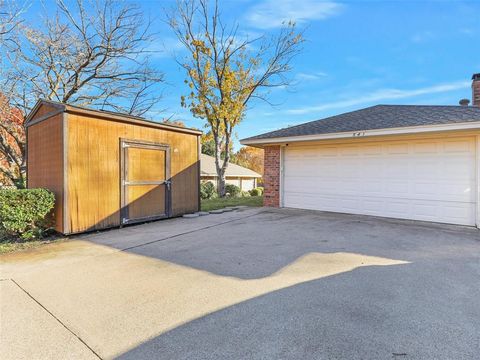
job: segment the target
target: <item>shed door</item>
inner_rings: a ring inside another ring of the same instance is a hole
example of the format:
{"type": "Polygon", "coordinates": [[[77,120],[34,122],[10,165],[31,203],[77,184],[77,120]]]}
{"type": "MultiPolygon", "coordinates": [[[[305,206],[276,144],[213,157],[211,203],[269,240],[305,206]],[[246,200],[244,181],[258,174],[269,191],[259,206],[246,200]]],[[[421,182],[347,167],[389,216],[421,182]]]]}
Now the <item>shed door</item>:
{"type": "Polygon", "coordinates": [[[453,138],[375,142],[360,144],[345,144],[306,146],[285,146],[284,158],[283,205],[287,207],[329,211],[468,225],[475,225],[476,185],[475,142],[470,136],[463,138],[453,138]]]}
{"type": "Polygon", "coordinates": [[[122,217],[122,224],[163,218],[169,216],[170,192],[170,161],[169,146],[160,144],[123,140],[121,141],[122,187],[121,191],[122,217]]]}

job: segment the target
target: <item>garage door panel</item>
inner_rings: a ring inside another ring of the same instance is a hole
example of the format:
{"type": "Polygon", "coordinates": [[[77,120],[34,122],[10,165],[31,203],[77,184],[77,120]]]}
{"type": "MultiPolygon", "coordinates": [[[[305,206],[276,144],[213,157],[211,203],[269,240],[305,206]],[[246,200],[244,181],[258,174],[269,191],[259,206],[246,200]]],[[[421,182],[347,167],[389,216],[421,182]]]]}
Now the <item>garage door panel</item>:
{"type": "Polygon", "coordinates": [[[438,187],[439,191],[444,197],[443,199],[451,201],[460,200],[466,202],[475,202],[475,194],[471,187],[472,182],[468,181],[462,181],[464,182],[448,183],[439,183],[438,187]]]}
{"type": "Polygon", "coordinates": [[[444,144],[444,151],[447,153],[470,153],[473,147],[473,143],[471,144],[468,143],[464,141],[459,140],[457,141],[445,141],[444,144]]]}
{"type": "Polygon", "coordinates": [[[383,188],[384,186],[382,182],[374,181],[369,180],[371,181],[365,182],[359,186],[358,181],[353,183],[354,189],[357,195],[360,191],[364,197],[366,195],[370,196],[375,195],[381,196],[383,194],[384,190],[383,188]]]}
{"type": "Polygon", "coordinates": [[[416,218],[424,220],[434,221],[438,216],[438,208],[437,204],[430,202],[421,202],[419,201],[414,203],[413,208],[413,214],[416,218]]]}
{"type": "Polygon", "coordinates": [[[342,205],[345,210],[354,212],[358,210],[360,208],[359,204],[359,200],[350,198],[351,199],[348,199],[342,200],[342,205]]]}
{"type": "Polygon", "coordinates": [[[437,153],[437,143],[435,142],[426,142],[420,141],[422,142],[418,142],[413,145],[414,152],[419,155],[428,154],[433,154],[437,153]]]}
{"type": "Polygon", "coordinates": [[[410,204],[408,200],[392,200],[387,202],[386,207],[387,213],[391,214],[391,216],[401,217],[410,212],[410,204]]]}
{"type": "Polygon", "coordinates": [[[474,175],[474,168],[471,167],[471,164],[474,159],[473,157],[468,159],[457,156],[442,160],[443,170],[447,172],[451,172],[451,177],[449,178],[456,179],[471,179],[474,175]]]}
{"type": "Polygon", "coordinates": [[[445,220],[451,219],[455,219],[460,223],[462,223],[462,220],[467,218],[475,211],[474,206],[475,205],[465,206],[461,206],[453,205],[451,204],[450,206],[446,206],[443,210],[443,216],[445,220]]]}
{"type": "Polygon", "coordinates": [[[291,146],[284,149],[283,206],[290,207],[371,215],[471,225],[475,224],[475,159],[475,143],[473,138],[456,139],[404,141],[347,146],[338,145],[325,147],[319,146],[300,147],[291,146]]]}
{"type": "Polygon", "coordinates": [[[304,194],[290,194],[284,199],[291,204],[287,207],[305,209],[329,211],[336,212],[358,214],[406,219],[451,223],[465,225],[472,225],[475,219],[473,215],[475,210],[473,204],[466,204],[463,206],[450,206],[440,211],[436,210],[438,207],[412,200],[407,200],[401,201],[384,198],[383,202],[379,201],[370,201],[366,204],[360,200],[352,198],[340,201],[337,196],[311,196],[304,194]],[[318,203],[322,203],[323,207],[319,210],[318,203]]]}
{"type": "Polygon", "coordinates": [[[381,155],[382,153],[382,146],[380,145],[374,144],[376,145],[368,145],[361,147],[362,151],[361,153],[364,155],[370,156],[381,155]]]}
{"type": "Polygon", "coordinates": [[[434,198],[434,199],[438,199],[437,196],[439,193],[437,184],[430,182],[426,182],[422,183],[414,183],[413,186],[413,194],[419,196],[423,196],[421,195],[428,197],[433,194],[434,198]]]}
{"type": "MultiPolygon", "coordinates": [[[[387,164],[385,167],[385,176],[392,178],[392,180],[394,179],[402,176],[410,171],[410,166],[408,159],[397,159],[394,164],[387,164]]],[[[378,176],[378,171],[377,174],[378,176]]]]}
{"type": "Polygon", "coordinates": [[[392,180],[394,181],[390,181],[385,184],[385,188],[386,192],[391,194],[394,195],[404,195],[404,196],[408,195],[410,186],[408,181],[398,181],[392,180]]]}
{"type": "Polygon", "coordinates": [[[404,155],[409,153],[409,144],[407,143],[399,143],[395,144],[391,144],[387,145],[387,150],[388,154],[393,155],[404,155]]]}
{"type": "Polygon", "coordinates": [[[340,155],[342,156],[349,157],[353,157],[358,158],[359,155],[358,146],[346,146],[345,148],[341,148],[339,152],[340,155]]]}
{"type": "Polygon", "coordinates": [[[374,200],[370,200],[364,199],[363,204],[363,210],[364,208],[366,213],[377,214],[378,212],[383,210],[384,205],[383,201],[380,200],[382,199],[374,200]]]}

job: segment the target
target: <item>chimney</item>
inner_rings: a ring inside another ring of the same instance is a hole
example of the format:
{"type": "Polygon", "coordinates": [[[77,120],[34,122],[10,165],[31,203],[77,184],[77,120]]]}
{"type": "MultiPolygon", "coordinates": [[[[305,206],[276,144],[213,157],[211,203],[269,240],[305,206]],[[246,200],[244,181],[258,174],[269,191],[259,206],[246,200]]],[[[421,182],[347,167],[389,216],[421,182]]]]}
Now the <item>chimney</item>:
{"type": "Polygon", "coordinates": [[[470,102],[470,100],[468,99],[461,99],[459,102],[460,105],[463,106],[468,106],[470,102]]]}
{"type": "Polygon", "coordinates": [[[480,73],[477,73],[472,76],[472,105],[475,106],[480,106],[480,73]]]}

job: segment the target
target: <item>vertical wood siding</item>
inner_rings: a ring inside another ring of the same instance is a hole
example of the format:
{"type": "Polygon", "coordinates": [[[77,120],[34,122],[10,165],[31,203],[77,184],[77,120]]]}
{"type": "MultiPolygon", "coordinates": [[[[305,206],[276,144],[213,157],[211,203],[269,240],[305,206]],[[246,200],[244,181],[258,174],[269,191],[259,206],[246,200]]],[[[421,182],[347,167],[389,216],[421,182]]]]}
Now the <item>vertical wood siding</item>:
{"type": "Polygon", "coordinates": [[[37,118],[39,118],[50,113],[57,112],[58,110],[59,109],[50,104],[42,104],[38,109],[37,111],[33,120],[37,118]]]}
{"type": "MultiPolygon", "coordinates": [[[[64,174],[63,169],[63,114],[59,114],[41,122],[33,125],[28,128],[27,150],[28,172],[28,188],[45,188],[51,190],[55,195],[56,200],[54,209],[55,221],[55,226],[57,231],[63,232],[63,178],[64,174]]],[[[44,114],[46,112],[40,111],[44,114]]]]}
{"type": "Polygon", "coordinates": [[[198,162],[197,136],[150,127],[142,126],[82,115],[68,114],[67,123],[67,184],[69,232],[76,232],[120,226],[120,139],[142,140],[166,144],[170,145],[171,153],[172,201],[172,216],[198,210],[198,162]]]}

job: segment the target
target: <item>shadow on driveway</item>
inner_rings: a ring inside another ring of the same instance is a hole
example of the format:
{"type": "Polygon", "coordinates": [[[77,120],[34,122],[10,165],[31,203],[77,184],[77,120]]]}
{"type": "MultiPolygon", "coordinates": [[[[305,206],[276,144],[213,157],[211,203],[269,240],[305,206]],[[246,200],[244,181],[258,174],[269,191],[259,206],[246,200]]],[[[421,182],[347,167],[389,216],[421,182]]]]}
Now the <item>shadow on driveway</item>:
{"type": "Polygon", "coordinates": [[[180,241],[165,243],[160,246],[150,245],[130,250],[135,253],[153,257],[224,276],[252,279],[269,276],[301,256],[314,252],[328,253],[345,252],[408,261],[409,265],[362,268],[278,290],[199,318],[161,335],[125,353],[121,358],[232,359],[246,358],[253,359],[365,359],[409,358],[422,359],[477,359],[480,355],[480,237],[478,230],[465,227],[286,209],[266,211],[255,217],[183,236],[180,241]]]}
{"type": "Polygon", "coordinates": [[[246,211],[194,219],[173,219],[91,235],[57,247],[62,251],[36,263],[29,263],[22,272],[11,271],[12,276],[32,297],[103,358],[188,359],[278,359],[342,359],[435,358],[478,359],[480,339],[480,232],[470,228],[298,210],[251,209],[246,211]]]}

